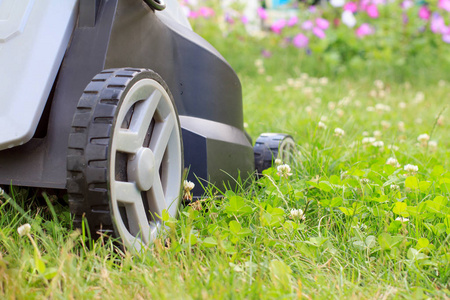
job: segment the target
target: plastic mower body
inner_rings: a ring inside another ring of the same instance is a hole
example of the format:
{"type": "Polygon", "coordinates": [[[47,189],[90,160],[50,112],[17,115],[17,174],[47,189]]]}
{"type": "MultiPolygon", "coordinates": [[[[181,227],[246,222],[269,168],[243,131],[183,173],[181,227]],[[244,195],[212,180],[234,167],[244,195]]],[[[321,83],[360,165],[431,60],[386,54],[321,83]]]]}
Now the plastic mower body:
{"type": "Polygon", "coordinates": [[[184,169],[189,169],[187,179],[197,184],[192,194],[200,196],[208,183],[223,187],[223,181],[232,187],[236,177],[246,178],[255,171],[253,147],[243,128],[243,112],[240,80],[228,63],[209,43],[193,32],[177,1],[137,0],[22,0],[2,0],[0,6],[0,184],[61,189],[67,189],[70,207],[76,227],[85,219],[93,235],[106,233],[121,238],[126,246],[137,249],[153,240],[161,226],[160,217],[164,211],[175,217],[180,202],[184,169]]]}

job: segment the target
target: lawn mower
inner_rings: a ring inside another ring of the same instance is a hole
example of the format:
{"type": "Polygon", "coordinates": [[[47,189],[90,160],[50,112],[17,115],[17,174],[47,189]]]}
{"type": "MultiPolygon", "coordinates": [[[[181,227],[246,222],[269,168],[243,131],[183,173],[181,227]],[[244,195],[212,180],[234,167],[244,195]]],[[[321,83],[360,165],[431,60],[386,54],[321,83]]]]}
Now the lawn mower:
{"type": "Polygon", "coordinates": [[[2,0],[0,7],[0,185],[48,188],[66,190],[75,227],[81,228],[84,221],[88,225],[91,236],[107,235],[120,238],[126,248],[138,250],[150,244],[163,226],[159,216],[166,212],[175,218],[180,205],[184,179],[197,183],[191,194],[199,198],[208,186],[233,188],[239,175],[242,180],[270,166],[276,157],[289,152],[294,145],[292,138],[284,134],[262,134],[253,148],[251,140],[244,130],[241,85],[235,72],[217,50],[193,31],[181,8],[175,0],[2,0]]]}

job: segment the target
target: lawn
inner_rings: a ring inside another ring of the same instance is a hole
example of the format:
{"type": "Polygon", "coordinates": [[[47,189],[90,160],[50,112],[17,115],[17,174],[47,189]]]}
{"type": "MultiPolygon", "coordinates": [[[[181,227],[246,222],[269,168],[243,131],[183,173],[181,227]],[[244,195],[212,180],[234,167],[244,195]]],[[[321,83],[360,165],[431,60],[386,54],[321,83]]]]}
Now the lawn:
{"type": "Polygon", "coordinates": [[[154,246],[138,254],[123,252],[110,239],[100,240],[89,247],[87,238],[72,228],[68,207],[57,196],[22,188],[15,188],[1,195],[0,242],[0,298],[29,298],[222,299],[328,298],[337,299],[407,299],[450,298],[450,88],[449,61],[446,56],[450,46],[427,37],[422,51],[377,58],[367,55],[357,61],[334,55],[344,53],[347,46],[328,45],[324,48],[337,50],[312,53],[284,43],[285,37],[271,33],[256,37],[248,35],[242,25],[219,22],[221,16],[216,6],[216,16],[192,20],[195,30],[213,44],[232,65],[241,79],[243,90],[245,127],[254,140],[263,132],[282,132],[292,134],[298,145],[297,152],[288,169],[276,165],[266,171],[261,179],[234,191],[222,189],[220,198],[209,192],[198,204],[182,207],[178,219],[167,218],[168,238],[156,239],[154,246]],[[30,223],[29,233],[17,230],[24,223],[30,223]],[[395,64],[399,57],[404,57],[402,63],[395,64]]]}

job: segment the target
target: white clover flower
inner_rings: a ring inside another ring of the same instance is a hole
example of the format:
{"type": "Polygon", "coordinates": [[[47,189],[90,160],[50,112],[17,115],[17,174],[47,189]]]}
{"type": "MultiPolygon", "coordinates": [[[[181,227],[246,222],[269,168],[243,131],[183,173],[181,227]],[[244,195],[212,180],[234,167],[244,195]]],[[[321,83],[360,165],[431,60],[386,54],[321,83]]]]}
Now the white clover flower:
{"type": "Polygon", "coordinates": [[[378,130],[377,130],[373,132],[373,135],[377,138],[381,137],[382,136],[382,132],[378,130]]]}
{"type": "Polygon", "coordinates": [[[382,120],[380,123],[384,130],[385,129],[389,129],[387,128],[391,127],[391,123],[385,120],[382,120]]]}
{"type": "Polygon", "coordinates": [[[362,137],[363,136],[367,137],[369,134],[369,132],[365,131],[363,131],[362,133],[362,137]]]}
{"type": "Polygon", "coordinates": [[[391,184],[390,187],[391,190],[398,190],[399,188],[399,186],[395,184],[391,184]]]}
{"type": "Polygon", "coordinates": [[[256,67],[260,67],[263,66],[263,60],[261,59],[256,59],[254,63],[256,67]]]}
{"type": "Polygon", "coordinates": [[[273,79],[272,76],[266,76],[266,81],[268,82],[272,82],[273,79]]]}
{"type": "Polygon", "coordinates": [[[382,141],[376,141],[372,143],[372,147],[373,146],[377,148],[383,148],[384,146],[384,142],[382,141]]]}
{"type": "Polygon", "coordinates": [[[399,131],[404,132],[405,130],[405,126],[404,122],[400,121],[397,123],[398,129],[399,131]]]}
{"type": "Polygon", "coordinates": [[[415,97],[414,99],[414,103],[418,104],[418,103],[422,102],[425,98],[425,96],[423,92],[418,92],[415,97]]]}
{"type": "Polygon", "coordinates": [[[441,79],[440,81],[439,79],[438,86],[440,87],[444,87],[446,85],[446,81],[441,79]]]}
{"type": "Polygon", "coordinates": [[[306,218],[302,209],[291,209],[290,212],[290,218],[293,219],[305,220],[306,218]]]}
{"type": "Polygon", "coordinates": [[[290,166],[286,164],[282,164],[277,167],[277,174],[282,177],[286,177],[286,178],[292,175],[290,166]]]}
{"type": "Polygon", "coordinates": [[[244,124],[244,128],[248,128],[248,126],[249,126],[247,122],[244,122],[243,126],[244,124]]]}
{"type": "Polygon", "coordinates": [[[407,218],[402,217],[398,217],[394,220],[399,221],[403,223],[406,223],[410,220],[407,218]]]}
{"type": "Polygon", "coordinates": [[[404,170],[408,172],[413,173],[418,172],[418,166],[410,164],[408,164],[404,166],[404,170]]]}
{"type": "Polygon", "coordinates": [[[423,122],[422,118],[417,118],[413,121],[417,124],[422,124],[423,122]]]}
{"type": "Polygon", "coordinates": [[[397,159],[396,159],[392,157],[388,158],[388,159],[386,163],[388,165],[397,166],[398,164],[398,163],[397,159]]]}
{"type": "Polygon", "coordinates": [[[375,80],[374,83],[374,84],[376,87],[376,88],[380,89],[380,90],[384,88],[384,84],[383,81],[379,80],[375,80]]]}
{"type": "Polygon", "coordinates": [[[367,112],[374,112],[375,110],[375,108],[371,106],[368,106],[366,109],[367,112]]]}
{"type": "Polygon", "coordinates": [[[319,79],[319,83],[322,85],[327,85],[329,81],[327,77],[322,77],[319,79]]]}
{"type": "Polygon", "coordinates": [[[31,229],[31,225],[27,223],[19,227],[18,228],[17,230],[20,237],[21,236],[28,235],[30,233],[31,229]]]}
{"type": "Polygon", "coordinates": [[[279,165],[283,164],[282,160],[278,158],[275,159],[275,164],[278,165],[279,165]]]}
{"type": "Polygon", "coordinates": [[[293,78],[288,78],[287,81],[288,85],[293,86],[295,82],[293,78]]]}
{"type": "Polygon", "coordinates": [[[371,144],[375,142],[376,140],[376,138],[374,137],[364,137],[362,140],[362,144],[371,144]]]}
{"type": "Polygon", "coordinates": [[[388,145],[388,147],[387,145],[388,149],[396,151],[400,150],[399,149],[399,147],[395,145],[388,145]]]}
{"type": "Polygon", "coordinates": [[[307,106],[306,108],[305,106],[305,111],[309,114],[311,114],[313,110],[311,106],[307,106]]]}
{"type": "Polygon", "coordinates": [[[401,109],[405,109],[407,106],[408,105],[404,102],[400,102],[398,105],[399,108],[401,109]]]}
{"type": "Polygon", "coordinates": [[[335,128],[334,132],[335,134],[333,135],[340,137],[344,136],[345,135],[345,131],[343,129],[339,128],[335,128]]]}
{"type": "Polygon", "coordinates": [[[439,116],[436,123],[438,124],[436,125],[443,126],[444,122],[444,116],[440,115],[442,116],[439,116]]]}
{"type": "Polygon", "coordinates": [[[369,92],[369,96],[373,97],[373,98],[377,97],[377,91],[376,90],[372,90],[369,92]]]}
{"type": "Polygon", "coordinates": [[[0,196],[1,196],[5,193],[3,189],[1,187],[0,189],[0,196]]]}
{"type": "Polygon", "coordinates": [[[432,150],[433,152],[437,150],[438,145],[437,141],[432,140],[428,142],[428,146],[431,152],[432,150]]]}
{"type": "Polygon", "coordinates": [[[332,101],[328,103],[328,108],[329,110],[333,110],[337,107],[336,106],[335,102],[332,102],[332,101]]]}
{"type": "Polygon", "coordinates": [[[430,137],[429,135],[425,133],[426,134],[422,134],[418,136],[417,140],[422,143],[425,143],[429,141],[430,137]]]}
{"type": "Polygon", "coordinates": [[[383,90],[379,90],[378,93],[379,98],[385,98],[386,94],[387,93],[383,90]]]}
{"type": "Polygon", "coordinates": [[[336,111],[336,112],[338,116],[338,117],[342,117],[344,115],[344,111],[342,109],[338,108],[336,111]]]}
{"type": "Polygon", "coordinates": [[[320,120],[320,121],[324,122],[328,121],[328,117],[326,116],[322,116],[320,120]]]}
{"type": "Polygon", "coordinates": [[[361,101],[358,100],[354,101],[355,108],[356,107],[361,107],[362,105],[361,101]]]}
{"type": "Polygon", "coordinates": [[[184,180],[183,184],[184,188],[185,191],[190,192],[195,186],[195,184],[194,183],[190,181],[184,180]]]}
{"type": "Polygon", "coordinates": [[[367,178],[363,178],[360,180],[362,184],[369,184],[370,182],[371,181],[367,178]]]}
{"type": "Polygon", "coordinates": [[[319,120],[318,127],[318,128],[322,129],[326,129],[327,128],[326,124],[320,121],[319,120]]]}

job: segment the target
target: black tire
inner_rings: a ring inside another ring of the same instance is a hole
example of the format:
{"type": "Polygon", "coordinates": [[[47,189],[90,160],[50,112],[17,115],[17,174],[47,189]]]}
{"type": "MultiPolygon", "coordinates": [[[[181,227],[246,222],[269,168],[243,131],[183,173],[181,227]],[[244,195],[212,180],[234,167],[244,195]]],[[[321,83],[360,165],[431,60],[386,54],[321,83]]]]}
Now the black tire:
{"type": "Polygon", "coordinates": [[[277,158],[279,158],[285,163],[291,163],[294,155],[295,147],[295,143],[293,139],[290,135],[277,133],[264,133],[259,136],[255,143],[254,150],[255,167],[258,176],[261,176],[263,171],[271,167],[274,163],[277,158]]]}
{"type": "Polygon", "coordinates": [[[122,239],[124,246],[135,251],[152,242],[161,227],[161,222],[154,214],[161,216],[164,204],[172,216],[176,216],[180,200],[183,171],[183,154],[180,124],[171,93],[162,78],[152,70],[124,68],[106,70],[96,75],[86,88],[80,99],[74,117],[68,145],[67,168],[67,187],[71,212],[74,216],[74,224],[76,228],[82,228],[83,216],[88,224],[91,237],[96,238],[104,234],[122,239]],[[172,206],[165,203],[173,199],[172,206]],[[170,157],[171,164],[167,163],[170,157]]]}

